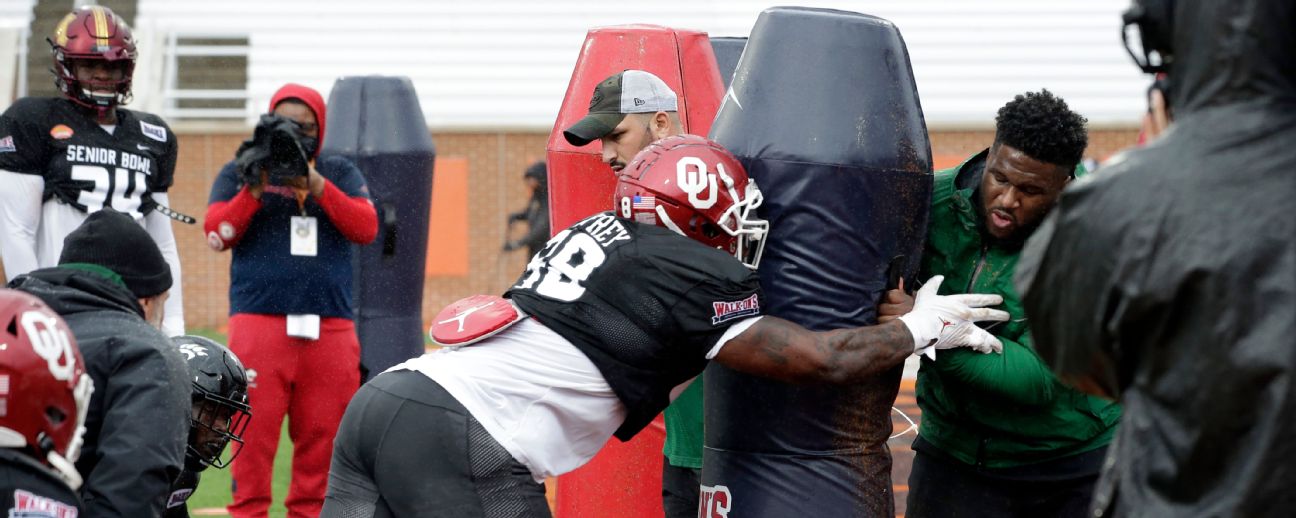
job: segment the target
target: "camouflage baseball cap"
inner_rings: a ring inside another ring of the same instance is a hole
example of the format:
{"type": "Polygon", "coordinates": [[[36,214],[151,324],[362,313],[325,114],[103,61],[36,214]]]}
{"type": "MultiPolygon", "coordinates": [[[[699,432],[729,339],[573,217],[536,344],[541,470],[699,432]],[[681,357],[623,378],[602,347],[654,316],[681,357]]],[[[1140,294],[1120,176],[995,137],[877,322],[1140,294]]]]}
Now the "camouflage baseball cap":
{"type": "Polygon", "coordinates": [[[574,146],[583,146],[608,134],[630,113],[654,113],[660,111],[677,112],[677,97],[674,91],[656,75],[640,70],[625,70],[609,77],[596,86],[591,101],[588,115],[564,131],[564,138],[574,146]]]}

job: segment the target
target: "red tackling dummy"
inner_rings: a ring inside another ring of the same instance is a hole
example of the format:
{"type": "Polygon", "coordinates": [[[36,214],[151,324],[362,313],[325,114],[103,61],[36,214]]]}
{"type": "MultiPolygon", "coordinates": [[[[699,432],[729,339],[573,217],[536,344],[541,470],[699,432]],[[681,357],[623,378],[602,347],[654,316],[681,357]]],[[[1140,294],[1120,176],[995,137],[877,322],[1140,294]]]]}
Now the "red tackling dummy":
{"type": "Polygon", "coordinates": [[[650,25],[623,25],[590,29],[583,45],[553,130],[546,147],[548,163],[551,227],[555,233],[593,214],[612,209],[610,201],[616,182],[615,175],[607,164],[602,163],[600,143],[594,142],[577,148],[565,140],[563,131],[587,115],[595,86],[610,75],[628,69],[644,70],[659,76],[678,96],[678,113],[683,133],[707,136],[724,92],[723,86],[708,36],[703,32],[650,25]]]}
{"type": "Polygon", "coordinates": [[[446,307],[437,314],[429,331],[432,341],[441,346],[448,347],[466,346],[498,333],[526,316],[510,301],[496,295],[473,295],[459,300],[446,307]]]}
{"type": "MultiPolygon", "coordinates": [[[[570,82],[547,146],[551,227],[555,233],[593,214],[613,209],[611,202],[617,179],[608,165],[601,162],[599,142],[576,148],[564,139],[563,131],[587,114],[595,86],[608,76],[628,68],[649,71],[664,81],[678,96],[678,112],[683,132],[706,136],[724,95],[723,85],[708,36],[704,32],[649,25],[626,25],[590,29],[582,46],[570,82]]],[[[555,516],[562,518],[615,518],[663,515],[661,485],[664,426],[660,418],[628,443],[612,440],[586,465],[557,479],[555,516]],[[608,507],[615,500],[615,509],[608,507]]]]}

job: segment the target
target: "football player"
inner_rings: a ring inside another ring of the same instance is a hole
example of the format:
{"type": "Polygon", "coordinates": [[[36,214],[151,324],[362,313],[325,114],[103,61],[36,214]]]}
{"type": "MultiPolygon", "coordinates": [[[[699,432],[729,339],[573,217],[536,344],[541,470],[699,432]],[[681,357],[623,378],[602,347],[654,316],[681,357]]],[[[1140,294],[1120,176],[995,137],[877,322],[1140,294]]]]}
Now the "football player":
{"type": "Polygon", "coordinates": [[[326,502],[321,516],[549,516],[542,480],[576,469],[594,456],[611,435],[626,441],[645,427],[712,359],[738,370],[789,382],[847,383],[885,371],[926,348],[970,347],[982,352],[999,351],[999,342],[972,322],[1007,319],[1006,313],[982,307],[1000,303],[995,295],[938,296],[939,277],[919,291],[914,310],[887,324],[818,333],[791,322],[762,314],[763,297],[756,272],[768,224],[754,215],[762,196],[734,155],[702,137],[687,135],[663,139],[642,150],[620,174],[614,197],[615,212],[594,215],[555,235],[503,298],[476,296],[454,304],[434,319],[433,339],[447,347],[397,366],[363,386],[351,401],[336,438],[326,502]]]}
{"type": "Polygon", "coordinates": [[[189,516],[186,502],[196,489],[200,480],[200,473],[210,466],[223,469],[236,457],[243,443],[241,435],[251,416],[251,409],[248,403],[246,372],[240,360],[225,346],[201,336],[182,336],[172,338],[172,342],[186,362],[193,389],[191,426],[183,471],[173,484],[166,505],[165,518],[185,518],[189,516]],[[222,459],[223,452],[230,442],[236,443],[235,450],[226,458],[222,459]]]}
{"type": "Polygon", "coordinates": [[[6,276],[10,279],[34,269],[56,265],[65,236],[80,225],[87,215],[108,206],[132,216],[154,238],[171,268],[175,284],[166,305],[164,331],[168,335],[184,334],[179,257],[168,214],[189,223],[192,219],[166,209],[177,156],[177,139],[163,120],[152,114],[120,108],[130,100],[132,76],[137,56],[135,41],[127,24],[107,7],[85,6],[70,13],[59,22],[51,39],[54,76],[62,97],[19,99],[0,116],[0,249],[6,276]]]}
{"type": "Polygon", "coordinates": [[[16,290],[0,289],[0,511],[7,510],[10,517],[45,516],[76,518],[82,508],[77,492],[82,480],[74,464],[80,453],[86,415],[93,387],[72,333],[60,317],[36,297],[16,290]]]}

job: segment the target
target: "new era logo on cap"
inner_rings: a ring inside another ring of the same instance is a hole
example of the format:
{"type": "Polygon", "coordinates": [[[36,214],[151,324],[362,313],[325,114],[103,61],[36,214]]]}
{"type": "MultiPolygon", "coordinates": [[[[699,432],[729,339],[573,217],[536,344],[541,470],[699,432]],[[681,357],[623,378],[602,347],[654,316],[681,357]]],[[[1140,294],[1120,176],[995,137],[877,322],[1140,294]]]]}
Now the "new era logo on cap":
{"type": "MultiPolygon", "coordinates": [[[[635,113],[650,113],[660,111],[677,111],[677,97],[674,91],[663,81],[655,75],[641,70],[627,70],[620,73],[621,79],[619,100],[621,105],[615,110],[622,114],[635,113]]],[[[610,111],[611,106],[603,109],[610,111]]],[[[592,114],[597,110],[591,110],[592,114]]]]}
{"type": "Polygon", "coordinates": [[[564,136],[572,145],[583,146],[608,134],[619,124],[626,114],[636,113],[677,112],[677,97],[674,91],[662,80],[654,74],[640,70],[626,70],[609,77],[597,85],[592,95],[588,115],[564,131],[564,136]]]}

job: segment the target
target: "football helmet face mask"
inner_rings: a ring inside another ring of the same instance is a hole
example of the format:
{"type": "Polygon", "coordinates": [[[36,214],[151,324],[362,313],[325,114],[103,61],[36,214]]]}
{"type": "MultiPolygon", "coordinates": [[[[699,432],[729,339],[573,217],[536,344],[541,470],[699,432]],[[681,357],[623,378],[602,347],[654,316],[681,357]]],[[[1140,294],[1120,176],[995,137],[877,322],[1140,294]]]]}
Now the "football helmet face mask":
{"type": "Polygon", "coordinates": [[[4,412],[0,414],[0,447],[20,449],[53,469],[75,490],[82,482],[74,464],[79,456],[85,430],[84,424],[93,387],[72,333],[61,318],[36,297],[16,290],[0,289],[0,342],[7,344],[0,352],[0,402],[4,403],[4,412]]]}
{"type": "Polygon", "coordinates": [[[201,471],[210,466],[223,468],[239,454],[243,444],[241,437],[251,417],[251,409],[248,403],[246,371],[238,358],[225,346],[206,338],[197,336],[179,336],[171,340],[185,360],[192,385],[192,404],[191,425],[186,456],[186,469],[201,471]],[[226,460],[220,457],[230,442],[236,445],[226,460]]]}
{"type": "Polygon", "coordinates": [[[98,6],[85,6],[70,13],[62,19],[56,27],[53,37],[48,40],[52,46],[54,82],[63,96],[82,106],[104,112],[130,101],[131,83],[137,55],[135,41],[128,25],[109,8],[98,6]],[[96,62],[121,71],[120,77],[109,80],[86,79],[77,75],[77,63],[92,64],[96,62]]]}
{"type": "Polygon", "coordinates": [[[756,217],[755,209],[763,202],[760,191],[737,159],[720,145],[696,135],[680,135],[659,140],[639,152],[619,176],[614,196],[614,205],[619,216],[664,227],[709,246],[729,252],[750,268],[755,269],[759,264],[768,230],[768,222],[756,217]]]}

